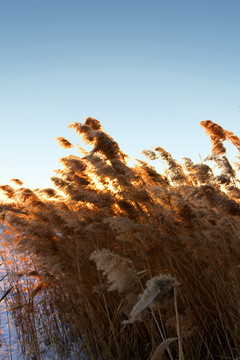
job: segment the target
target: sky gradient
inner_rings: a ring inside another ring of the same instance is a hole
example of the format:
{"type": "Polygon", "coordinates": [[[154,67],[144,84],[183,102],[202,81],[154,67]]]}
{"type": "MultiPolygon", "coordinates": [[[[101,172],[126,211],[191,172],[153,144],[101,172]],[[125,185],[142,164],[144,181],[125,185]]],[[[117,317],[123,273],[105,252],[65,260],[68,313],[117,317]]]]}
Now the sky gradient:
{"type": "Polygon", "coordinates": [[[240,136],[239,108],[240,98],[239,84],[240,70],[239,64],[240,54],[239,40],[240,30],[239,19],[240,1],[205,0],[197,1],[176,0],[158,1],[124,0],[120,1],[26,0],[0,0],[0,159],[1,165],[0,184],[6,184],[12,177],[19,178],[32,187],[50,186],[49,178],[54,175],[53,170],[59,167],[58,158],[73,152],[60,149],[54,138],[62,135],[75,144],[81,141],[67,126],[73,121],[82,122],[88,115],[99,119],[107,132],[119,142],[121,148],[134,158],[138,157],[141,150],[154,146],[162,146],[180,161],[183,156],[188,156],[197,162],[199,152],[203,157],[210,152],[210,143],[199,124],[201,120],[211,119],[240,136]]]}

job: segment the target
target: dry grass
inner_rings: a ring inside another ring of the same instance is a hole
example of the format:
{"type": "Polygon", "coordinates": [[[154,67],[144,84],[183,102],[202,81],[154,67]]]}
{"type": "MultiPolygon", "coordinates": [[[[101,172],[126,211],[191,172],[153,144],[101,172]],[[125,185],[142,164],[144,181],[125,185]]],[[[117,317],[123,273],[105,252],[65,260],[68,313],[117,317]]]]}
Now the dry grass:
{"type": "MultiPolygon", "coordinates": [[[[54,354],[62,359],[79,358],[82,352],[87,359],[174,359],[184,360],[235,359],[240,356],[240,216],[240,192],[237,172],[239,164],[232,165],[227,158],[223,142],[229,140],[240,151],[240,138],[209,120],[201,123],[212,140],[213,153],[208,159],[216,164],[220,172],[216,176],[210,166],[205,163],[195,164],[187,157],[181,166],[170,154],[158,146],[155,151],[145,150],[145,154],[150,160],[166,162],[165,175],[160,174],[146,162],[140,161],[132,168],[127,165],[127,157],[112,138],[102,130],[101,125],[96,119],[88,118],[83,124],[75,123],[70,125],[93,149],[88,153],[81,149],[82,157],[70,156],[60,159],[63,166],[52,179],[55,188],[31,190],[23,187],[20,180],[12,179],[20,187],[16,190],[8,185],[0,187],[8,199],[0,204],[5,230],[5,241],[22,259],[21,264],[25,282],[20,282],[17,270],[12,267],[14,289],[11,293],[12,310],[23,341],[24,351],[35,354],[36,359],[42,359],[39,336],[50,344],[54,354]]],[[[68,148],[73,146],[65,138],[58,138],[59,145],[68,148]]]]}

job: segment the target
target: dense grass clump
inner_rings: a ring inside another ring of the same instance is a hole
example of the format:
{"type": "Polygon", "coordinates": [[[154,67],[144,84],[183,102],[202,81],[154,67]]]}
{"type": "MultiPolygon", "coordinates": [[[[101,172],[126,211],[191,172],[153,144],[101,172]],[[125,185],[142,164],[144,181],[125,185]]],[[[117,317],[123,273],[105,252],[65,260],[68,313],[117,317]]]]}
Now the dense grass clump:
{"type": "MultiPolygon", "coordinates": [[[[240,138],[209,120],[201,123],[212,141],[212,153],[206,160],[214,162],[218,169],[217,176],[207,162],[196,164],[186,157],[182,166],[166,151],[160,147],[142,151],[149,160],[163,161],[165,165],[165,175],[159,173],[148,162],[138,161],[130,168],[127,163],[128,157],[121,150],[116,142],[103,130],[99,121],[88,117],[83,124],[75,123],[70,125],[86,143],[92,145],[92,151],[81,150],[82,156],[66,156],[60,160],[63,166],[52,179],[54,188],[32,190],[25,188],[19,179],[12,179],[19,187],[15,189],[8,185],[0,186],[7,199],[0,204],[7,244],[13,248],[20,264],[21,272],[13,263],[11,272],[14,287],[11,293],[11,308],[21,337],[23,349],[42,360],[40,338],[47,341],[60,359],[81,358],[81,353],[88,359],[110,360],[185,359],[236,359],[240,355],[240,192],[237,174],[239,163],[229,163],[223,143],[228,140],[240,151],[240,138]]],[[[72,144],[64,138],[56,138],[61,146],[71,148],[72,144]]]]}

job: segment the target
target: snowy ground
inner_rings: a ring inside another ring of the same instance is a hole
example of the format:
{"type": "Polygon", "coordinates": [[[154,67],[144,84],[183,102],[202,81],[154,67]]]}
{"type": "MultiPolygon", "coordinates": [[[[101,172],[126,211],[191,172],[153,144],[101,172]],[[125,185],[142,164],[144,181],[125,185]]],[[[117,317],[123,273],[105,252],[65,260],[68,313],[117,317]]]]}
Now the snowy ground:
{"type": "MultiPolygon", "coordinates": [[[[38,359],[32,354],[22,354],[20,343],[14,322],[9,311],[7,311],[8,302],[11,296],[11,292],[7,295],[1,301],[1,299],[11,287],[7,276],[10,271],[4,261],[0,262],[0,328],[0,360],[61,360],[56,354],[54,350],[49,343],[40,338],[43,337],[39,335],[40,351],[40,355],[38,359]]],[[[74,351],[74,344],[73,349],[68,352],[69,356],[65,354],[64,359],[69,359],[84,360],[84,356],[81,354],[79,358],[79,352],[76,352],[77,348],[74,351]]],[[[10,259],[12,254],[7,254],[6,247],[3,248],[2,242],[0,240],[0,255],[4,254],[4,259],[10,259]]],[[[21,281],[25,283],[24,276],[21,281]]],[[[10,290],[13,292],[15,289],[10,290]]],[[[0,235],[1,233],[1,227],[0,229],[0,235]]],[[[16,258],[14,262],[16,264],[16,258]]]]}
{"type": "MultiPolygon", "coordinates": [[[[15,325],[10,313],[7,310],[7,295],[0,303],[0,360],[36,360],[35,356],[31,354],[22,354],[20,343],[17,333],[15,325]]],[[[6,270],[3,263],[0,266],[0,298],[6,293],[9,288],[8,280],[6,274],[6,270]]],[[[43,342],[40,347],[41,360],[49,360],[53,359],[58,360],[56,354],[52,355],[51,348],[43,342]]]]}
{"type": "MultiPolygon", "coordinates": [[[[4,297],[4,296],[11,286],[8,279],[8,273],[10,273],[10,269],[8,269],[3,259],[11,259],[11,254],[6,250],[6,246],[3,246],[5,238],[1,240],[4,240],[0,244],[0,301],[0,360],[35,360],[35,357],[30,354],[22,354],[20,343],[17,333],[15,325],[10,313],[7,309],[8,300],[10,296],[10,293],[4,297]]],[[[41,359],[46,360],[56,359],[57,360],[56,356],[52,356],[50,351],[48,347],[43,343],[41,350],[41,359]]],[[[3,234],[2,229],[2,223],[0,226],[0,237],[1,239],[3,234]]]]}
{"type": "MultiPolygon", "coordinates": [[[[6,301],[4,298],[0,303],[0,360],[20,360],[24,358],[21,355],[21,351],[15,327],[12,319],[6,308],[6,301]]],[[[3,263],[0,267],[0,297],[2,297],[9,288],[9,286],[6,275],[6,270],[3,263]]]]}

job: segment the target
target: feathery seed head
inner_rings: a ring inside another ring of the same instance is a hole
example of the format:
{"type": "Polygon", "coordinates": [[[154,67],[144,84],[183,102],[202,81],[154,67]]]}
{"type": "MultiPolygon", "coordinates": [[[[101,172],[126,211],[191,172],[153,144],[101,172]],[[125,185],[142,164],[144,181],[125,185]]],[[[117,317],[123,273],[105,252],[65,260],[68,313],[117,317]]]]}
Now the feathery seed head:
{"type": "Polygon", "coordinates": [[[111,291],[118,291],[119,293],[124,292],[130,288],[136,285],[139,281],[136,271],[131,260],[119,256],[106,249],[96,250],[91,254],[90,259],[95,262],[98,270],[102,271],[105,276],[107,276],[108,281],[109,285],[108,290],[111,291]]]}
{"type": "Polygon", "coordinates": [[[138,302],[134,306],[130,314],[129,319],[123,322],[123,324],[127,324],[132,323],[138,319],[140,314],[149,306],[151,305],[154,299],[158,298],[158,302],[163,304],[170,300],[173,296],[173,291],[175,287],[180,285],[175,278],[170,275],[161,274],[147,281],[145,291],[141,294],[140,294],[138,302]]]}
{"type": "Polygon", "coordinates": [[[56,137],[56,139],[59,145],[63,148],[64,148],[68,149],[73,147],[73,146],[68,140],[63,137],[56,137]]]}

